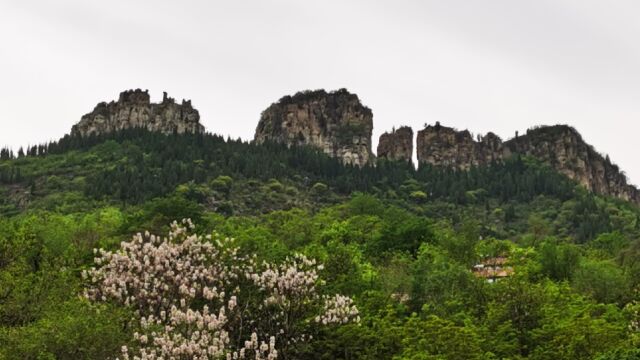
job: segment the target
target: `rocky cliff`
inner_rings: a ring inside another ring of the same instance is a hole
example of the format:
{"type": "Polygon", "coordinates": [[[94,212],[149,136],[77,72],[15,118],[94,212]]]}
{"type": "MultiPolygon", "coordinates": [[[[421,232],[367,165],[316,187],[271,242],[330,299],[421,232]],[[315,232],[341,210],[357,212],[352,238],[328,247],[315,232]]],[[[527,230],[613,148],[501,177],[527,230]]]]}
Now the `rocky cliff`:
{"type": "Polygon", "coordinates": [[[411,162],[413,154],[413,131],[410,127],[404,126],[396,130],[395,128],[392,132],[386,132],[380,136],[377,149],[377,156],[380,158],[384,158],[395,161],[406,161],[411,162]]]}
{"type": "Polygon", "coordinates": [[[135,89],[122,92],[119,96],[118,101],[102,102],[97,105],[92,112],[82,116],[80,122],[73,126],[72,133],[87,136],[94,134],[101,134],[129,128],[145,128],[151,131],[166,133],[204,132],[204,128],[199,122],[199,112],[192,107],[190,100],[184,100],[179,104],[172,98],[168,97],[165,91],[162,103],[151,103],[148,90],[135,89]]]}
{"type": "Polygon", "coordinates": [[[468,130],[458,131],[449,127],[442,126],[437,123],[418,132],[417,139],[417,152],[419,164],[430,164],[436,166],[449,166],[461,170],[467,170],[473,166],[487,165],[495,161],[500,161],[516,153],[531,156],[545,162],[591,191],[599,194],[616,197],[640,204],[640,191],[627,183],[626,177],[617,166],[597,152],[593,147],[585,142],[577,131],[571,127],[563,125],[540,127],[528,130],[525,135],[518,136],[505,142],[491,132],[474,140],[468,130]]]}
{"type": "Polygon", "coordinates": [[[436,123],[435,125],[429,125],[417,132],[417,156],[419,164],[425,163],[437,166],[447,166],[454,167],[460,170],[467,170],[472,166],[477,166],[486,165],[503,158],[503,145],[501,140],[497,135],[490,133],[483,137],[474,140],[468,130],[460,131],[436,123]]]}
{"type": "MultiPolygon", "coordinates": [[[[618,167],[585,142],[576,130],[565,125],[531,128],[527,133],[504,142],[496,135],[491,133],[474,138],[468,130],[459,131],[436,123],[418,131],[416,149],[419,166],[424,164],[453,167],[460,170],[467,170],[474,166],[481,166],[500,161],[516,153],[538,158],[593,192],[616,197],[640,204],[640,191],[628,183],[625,175],[618,167]]],[[[308,145],[316,147],[347,164],[362,166],[373,161],[374,156],[371,150],[371,138],[373,126],[371,110],[362,104],[357,96],[343,89],[332,92],[321,90],[300,92],[292,96],[286,96],[263,111],[253,139],[258,143],[272,141],[292,145],[308,145]]],[[[128,128],[143,128],[164,133],[204,132],[204,128],[199,122],[199,113],[192,106],[190,101],[183,100],[179,105],[164,92],[162,103],[151,103],[148,91],[137,89],[122,92],[117,101],[99,103],[92,112],[83,116],[78,124],[73,126],[72,133],[84,136],[106,133],[128,128]]],[[[408,127],[402,127],[380,137],[377,152],[379,157],[394,160],[411,161],[413,150],[413,130],[408,127]]]]}
{"type": "Polygon", "coordinates": [[[581,135],[572,127],[564,125],[541,127],[528,130],[526,134],[512,139],[504,143],[507,153],[519,153],[535,157],[548,163],[560,172],[573,179],[586,188],[596,193],[617,197],[640,204],[640,191],[635,187],[627,183],[626,177],[620,170],[618,166],[612,163],[608,157],[604,157],[582,139],[581,135]]]}
{"type": "Polygon", "coordinates": [[[371,138],[373,126],[371,110],[363,105],[357,96],[343,89],[328,93],[323,90],[300,92],[292,96],[286,96],[264,110],[256,130],[254,140],[258,143],[269,141],[279,142],[289,145],[309,145],[319,148],[328,155],[341,159],[343,163],[362,166],[373,159],[371,148],[371,138]]]}

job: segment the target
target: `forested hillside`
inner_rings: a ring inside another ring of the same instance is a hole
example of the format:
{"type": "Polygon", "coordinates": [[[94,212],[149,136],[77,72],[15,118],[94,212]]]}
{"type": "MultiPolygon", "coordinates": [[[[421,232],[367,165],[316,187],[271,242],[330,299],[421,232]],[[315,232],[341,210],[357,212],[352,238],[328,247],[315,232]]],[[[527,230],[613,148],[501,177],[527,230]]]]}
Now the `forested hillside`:
{"type": "Polygon", "coordinates": [[[5,148],[0,154],[0,359],[59,359],[156,358],[169,347],[176,359],[236,357],[302,359],[640,359],[640,209],[630,203],[593,194],[533,157],[515,155],[503,161],[464,171],[383,160],[360,167],[347,166],[316,149],[265,142],[259,145],[208,134],[164,134],[132,129],[101,135],[68,135],[59,141],[22,150],[15,155],[5,148]]]}

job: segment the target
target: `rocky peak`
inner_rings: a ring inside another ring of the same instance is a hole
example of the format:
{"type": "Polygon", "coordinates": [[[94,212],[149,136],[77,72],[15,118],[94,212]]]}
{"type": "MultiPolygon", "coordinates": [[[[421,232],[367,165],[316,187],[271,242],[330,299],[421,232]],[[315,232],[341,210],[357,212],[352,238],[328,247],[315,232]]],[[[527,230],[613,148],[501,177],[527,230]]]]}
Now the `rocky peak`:
{"type": "Polygon", "coordinates": [[[461,170],[467,170],[474,166],[486,165],[492,162],[503,158],[503,153],[502,141],[497,135],[490,133],[483,137],[479,137],[476,142],[468,130],[458,131],[450,127],[443,126],[438,122],[434,125],[426,125],[423,130],[418,131],[417,138],[417,156],[419,164],[430,164],[436,166],[449,166],[461,170]]]}
{"type": "Polygon", "coordinates": [[[142,91],[140,88],[135,90],[127,90],[120,93],[117,103],[124,105],[150,105],[150,98],[148,90],[142,91]]]}
{"type": "Polygon", "coordinates": [[[633,186],[628,184],[626,176],[620,171],[619,167],[611,162],[609,158],[603,156],[583,140],[582,136],[572,127],[565,125],[530,128],[525,135],[516,137],[503,144],[509,153],[519,153],[537,158],[548,163],[560,172],[579,183],[586,188],[596,193],[617,197],[640,204],[640,191],[633,186]]]}
{"type": "Polygon", "coordinates": [[[393,129],[392,132],[386,132],[380,136],[377,151],[377,157],[395,161],[404,161],[411,162],[413,154],[413,131],[409,126],[404,126],[397,129],[393,129]]]}
{"type": "Polygon", "coordinates": [[[285,96],[262,112],[261,118],[256,130],[254,140],[258,143],[269,141],[278,142],[290,145],[308,145],[316,147],[331,156],[341,159],[343,163],[362,166],[372,160],[373,156],[371,149],[371,138],[373,126],[371,110],[362,104],[357,95],[349,93],[345,88],[332,92],[321,90],[300,92],[292,96],[285,96]]]}
{"type": "Polygon", "coordinates": [[[148,130],[169,134],[174,132],[181,133],[189,132],[193,133],[204,132],[204,127],[200,124],[198,111],[192,107],[190,100],[177,104],[173,98],[168,97],[165,91],[163,95],[163,101],[159,104],[151,103],[148,90],[135,89],[121,92],[117,101],[103,102],[97,104],[93,111],[83,116],[79,122],[72,129],[72,134],[78,134],[85,136],[102,134],[129,128],[144,128],[148,130]]]}
{"type": "Polygon", "coordinates": [[[617,166],[604,157],[582,139],[581,135],[572,127],[564,125],[538,127],[528,130],[525,135],[521,135],[504,142],[496,135],[492,133],[474,139],[467,130],[460,131],[437,124],[433,126],[428,125],[417,134],[417,152],[419,164],[453,167],[460,170],[467,170],[474,166],[487,165],[495,161],[500,161],[514,154],[528,155],[547,163],[561,173],[574,180],[589,190],[599,194],[616,197],[640,204],[640,191],[627,183],[626,177],[617,166]]]}

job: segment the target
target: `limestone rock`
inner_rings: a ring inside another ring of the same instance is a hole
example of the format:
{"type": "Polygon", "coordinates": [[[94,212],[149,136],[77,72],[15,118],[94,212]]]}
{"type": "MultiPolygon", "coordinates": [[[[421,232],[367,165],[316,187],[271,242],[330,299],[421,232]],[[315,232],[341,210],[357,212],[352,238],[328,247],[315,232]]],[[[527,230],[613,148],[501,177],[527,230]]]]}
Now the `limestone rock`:
{"type": "Polygon", "coordinates": [[[404,126],[396,130],[395,128],[392,132],[386,132],[380,136],[377,149],[377,156],[380,158],[384,158],[395,161],[404,161],[411,162],[413,154],[413,131],[410,127],[404,126]]]}
{"type": "Polygon", "coordinates": [[[598,194],[615,197],[640,204],[640,191],[635,187],[627,183],[626,177],[619,168],[584,141],[579,133],[571,127],[564,125],[538,127],[527,131],[525,135],[518,136],[505,142],[493,133],[489,133],[474,140],[467,130],[460,131],[437,124],[433,126],[427,126],[417,134],[417,154],[419,164],[451,167],[461,170],[468,170],[473,166],[481,166],[502,160],[514,154],[528,155],[547,163],[559,172],[574,180],[589,190],[598,194]]]}
{"type": "Polygon", "coordinates": [[[181,133],[195,133],[204,132],[204,127],[200,124],[198,111],[192,107],[190,100],[183,100],[181,104],[176,103],[174,99],[167,96],[165,91],[162,103],[151,103],[148,90],[135,89],[122,92],[119,96],[118,101],[102,102],[97,105],[92,112],[82,116],[80,122],[73,126],[72,133],[84,136],[103,134],[130,128],[144,128],[148,130],[169,134],[174,132],[181,133]]]}
{"type": "Polygon", "coordinates": [[[343,163],[362,167],[373,159],[371,148],[371,138],[373,126],[371,110],[363,105],[355,94],[351,94],[345,88],[336,91],[328,93],[322,90],[300,92],[292,96],[286,96],[264,110],[256,130],[254,140],[258,143],[269,141],[283,143],[289,145],[310,145],[318,148],[328,155],[341,159],[343,163]]]}
{"type": "Polygon", "coordinates": [[[640,203],[640,191],[633,186],[628,184],[626,177],[615,164],[611,163],[608,157],[604,157],[582,139],[581,135],[572,127],[564,125],[541,127],[528,130],[526,134],[512,139],[504,144],[510,153],[518,153],[532,156],[548,163],[557,170],[580,184],[589,190],[596,193],[620,198],[636,203],[640,203]]]}
{"type": "Polygon", "coordinates": [[[468,170],[473,166],[478,166],[487,165],[492,162],[501,160],[503,157],[503,148],[501,139],[493,133],[489,133],[475,141],[472,137],[468,130],[460,131],[438,124],[426,126],[423,130],[418,131],[417,138],[417,155],[419,164],[430,164],[436,166],[442,166],[453,167],[459,170],[468,170]]]}

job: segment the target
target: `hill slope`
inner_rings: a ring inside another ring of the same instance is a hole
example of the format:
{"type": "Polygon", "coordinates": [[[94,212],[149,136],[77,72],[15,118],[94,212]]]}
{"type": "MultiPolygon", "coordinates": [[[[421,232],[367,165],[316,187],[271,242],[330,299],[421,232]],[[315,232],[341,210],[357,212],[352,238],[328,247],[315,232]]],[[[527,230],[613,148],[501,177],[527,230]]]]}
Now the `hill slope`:
{"type": "MultiPolygon", "coordinates": [[[[145,347],[140,335],[152,337],[155,330],[142,328],[133,309],[114,298],[103,301],[79,296],[94,280],[82,277],[82,271],[101,267],[104,251],[122,250],[120,243],[138,232],[168,233],[171,220],[191,218],[199,234],[219,233],[211,238],[233,237],[239,251],[230,265],[254,258],[259,263],[287,264],[298,252],[325,265],[318,270],[318,296],[341,294],[354,300],[361,322],[321,326],[311,318],[299,318],[273,339],[283,358],[300,359],[632,359],[638,357],[638,289],[640,276],[640,210],[631,202],[595,194],[532,154],[514,155],[464,171],[425,164],[416,169],[401,156],[400,161],[376,160],[375,164],[353,167],[312,147],[266,142],[258,144],[232,140],[205,133],[165,134],[135,127],[86,136],[72,134],[56,142],[29,149],[20,157],[0,159],[0,358],[104,359],[119,356],[123,345],[132,353],[145,347]],[[310,336],[285,345],[282,339],[295,327],[310,336]]],[[[230,288],[240,308],[254,306],[262,291],[230,288]]],[[[197,291],[189,311],[203,311],[203,304],[218,305],[197,291]]],[[[185,328],[184,336],[195,341],[202,337],[185,328]]],[[[229,328],[241,345],[246,334],[229,328]]],[[[141,271],[143,277],[156,270],[141,271]]]]}

